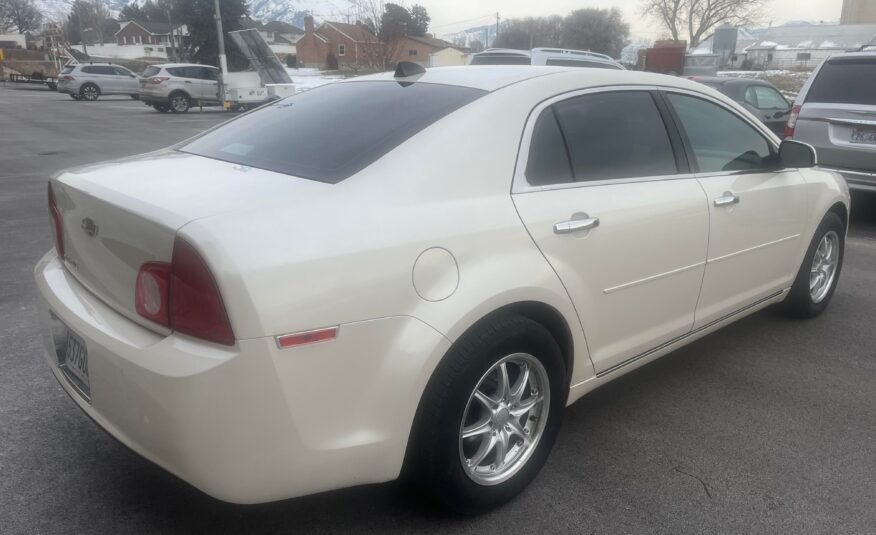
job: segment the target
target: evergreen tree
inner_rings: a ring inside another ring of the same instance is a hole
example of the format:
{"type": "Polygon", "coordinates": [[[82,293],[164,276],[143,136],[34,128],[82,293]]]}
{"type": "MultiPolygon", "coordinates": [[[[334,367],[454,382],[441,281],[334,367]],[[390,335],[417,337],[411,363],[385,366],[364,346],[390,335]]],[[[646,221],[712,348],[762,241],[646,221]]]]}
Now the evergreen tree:
{"type": "Polygon", "coordinates": [[[412,23],[409,29],[409,35],[418,36],[425,36],[428,31],[429,24],[431,19],[425,7],[418,4],[416,4],[411,7],[410,12],[412,23]]]}
{"type": "MultiPolygon", "coordinates": [[[[189,33],[186,46],[186,56],[199,63],[219,66],[217,37],[214,16],[214,0],[176,0],[175,5],[177,9],[174,18],[175,24],[184,24],[188,27],[189,33]]],[[[241,20],[249,12],[245,0],[219,0],[223,30],[226,34],[224,38],[227,59],[230,70],[238,70],[247,68],[249,64],[247,60],[228,37],[227,32],[243,29],[241,20]]]]}

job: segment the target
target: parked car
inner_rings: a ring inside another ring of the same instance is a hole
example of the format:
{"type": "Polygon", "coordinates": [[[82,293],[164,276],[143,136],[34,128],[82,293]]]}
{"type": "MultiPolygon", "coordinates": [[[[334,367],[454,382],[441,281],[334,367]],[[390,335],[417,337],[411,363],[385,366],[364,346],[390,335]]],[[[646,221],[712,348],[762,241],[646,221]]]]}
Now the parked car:
{"type": "Polygon", "coordinates": [[[724,94],[741,105],[759,119],[769,128],[780,137],[784,137],[785,126],[791,109],[791,105],[776,87],[768,82],[761,80],[746,78],[720,77],[689,77],[691,79],[704,84],[724,94]]]}
{"type": "Polygon", "coordinates": [[[218,93],[220,73],[219,69],[211,66],[194,64],[164,64],[150,66],[145,69],[139,83],[139,99],[160,112],[186,113],[192,105],[203,105],[208,106],[221,105],[221,101],[218,93]]]}
{"type": "Polygon", "coordinates": [[[115,95],[120,94],[129,95],[133,98],[137,97],[139,84],[137,75],[125,67],[108,63],[78,63],[80,64],[66,66],[58,76],[57,87],[58,92],[68,94],[75,100],[95,101],[102,95],[115,95]]]}
{"type": "Polygon", "coordinates": [[[553,67],[423,68],[406,62],[400,76],[385,73],[328,84],[266,106],[161,152],[67,171],[50,179],[47,196],[56,245],[35,266],[47,363],[75,404],[123,444],[218,499],[241,503],[263,502],[400,477],[456,510],[474,513],[507,502],[535,477],[555,443],[564,407],[599,386],[773,303],[798,318],[819,315],[831,300],[842,266],[849,206],[848,188],[838,174],[813,168],[816,153],[807,145],[777,138],[730,99],[696,82],[650,73],[553,67]]]}
{"type": "Polygon", "coordinates": [[[842,173],[852,189],[876,191],[876,89],[876,51],[834,55],[824,61],[812,74],[798,95],[787,123],[786,135],[816,147],[819,157],[819,166],[842,173]]]}
{"type": "Polygon", "coordinates": [[[537,65],[599,68],[625,70],[622,65],[607,55],[591,52],[565,49],[547,48],[535,48],[530,51],[524,50],[491,48],[473,55],[469,65],[537,65]]]}

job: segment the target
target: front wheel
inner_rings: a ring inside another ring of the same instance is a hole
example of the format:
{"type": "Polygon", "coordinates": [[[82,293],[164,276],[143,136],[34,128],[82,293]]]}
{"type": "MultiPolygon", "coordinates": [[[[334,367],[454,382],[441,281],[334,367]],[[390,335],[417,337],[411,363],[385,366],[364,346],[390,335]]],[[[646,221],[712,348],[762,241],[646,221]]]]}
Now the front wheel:
{"type": "Polygon", "coordinates": [[[839,279],[844,257],[845,233],[845,224],[837,214],[830,212],[823,219],[814,235],[789,294],[782,306],[787,315],[800,318],[811,318],[820,314],[827,306],[835,291],[839,279]]]}
{"type": "Polygon", "coordinates": [[[409,450],[406,481],[449,508],[467,514],[480,513],[505,503],[522,491],[537,475],[551,450],[559,429],[567,395],[564,364],[560,348],[549,332],[540,324],[524,317],[509,314],[488,319],[458,341],[438,367],[424,395],[412,443],[409,450]]]}

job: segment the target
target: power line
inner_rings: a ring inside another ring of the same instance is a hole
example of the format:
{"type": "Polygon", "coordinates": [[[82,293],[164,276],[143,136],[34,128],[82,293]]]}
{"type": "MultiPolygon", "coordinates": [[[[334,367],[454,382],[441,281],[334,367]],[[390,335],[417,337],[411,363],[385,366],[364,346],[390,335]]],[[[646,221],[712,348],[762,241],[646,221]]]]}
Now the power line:
{"type": "Polygon", "coordinates": [[[495,15],[495,13],[485,15],[481,16],[459,21],[437,25],[431,25],[430,23],[430,28],[438,28],[462,24],[474,21],[488,18],[492,19],[495,15]]]}

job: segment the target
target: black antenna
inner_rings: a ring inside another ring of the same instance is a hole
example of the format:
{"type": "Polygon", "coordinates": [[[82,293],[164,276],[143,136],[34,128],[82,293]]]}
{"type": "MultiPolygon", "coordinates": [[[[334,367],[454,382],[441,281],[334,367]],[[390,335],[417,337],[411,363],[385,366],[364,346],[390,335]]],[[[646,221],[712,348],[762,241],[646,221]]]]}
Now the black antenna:
{"type": "Polygon", "coordinates": [[[394,75],[395,78],[403,78],[423,74],[427,71],[419,64],[407,61],[400,61],[397,65],[394,75]]]}

